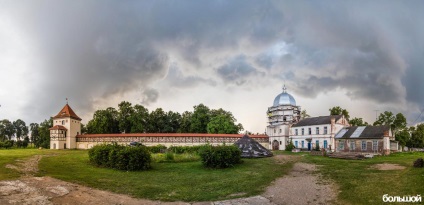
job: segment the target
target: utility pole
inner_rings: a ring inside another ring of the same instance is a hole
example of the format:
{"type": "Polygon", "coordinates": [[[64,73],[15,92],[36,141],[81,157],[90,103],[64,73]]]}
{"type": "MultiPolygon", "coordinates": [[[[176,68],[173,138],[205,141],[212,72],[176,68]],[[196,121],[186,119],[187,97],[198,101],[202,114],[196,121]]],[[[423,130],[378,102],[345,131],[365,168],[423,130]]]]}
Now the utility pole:
{"type": "Polygon", "coordinates": [[[380,110],[374,110],[376,113],[376,122],[378,118],[378,111],[380,110]]]}

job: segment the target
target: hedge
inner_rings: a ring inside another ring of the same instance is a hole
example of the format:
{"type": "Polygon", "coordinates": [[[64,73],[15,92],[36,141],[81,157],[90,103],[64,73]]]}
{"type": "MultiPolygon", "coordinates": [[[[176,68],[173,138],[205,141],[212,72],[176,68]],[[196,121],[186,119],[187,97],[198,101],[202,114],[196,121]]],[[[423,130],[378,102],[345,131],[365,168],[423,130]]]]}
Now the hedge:
{"type": "Polygon", "coordinates": [[[97,145],[89,150],[89,161],[94,164],[101,167],[105,167],[123,170],[135,171],[136,170],[145,170],[151,168],[150,164],[151,162],[151,156],[149,151],[147,147],[140,145],[142,146],[129,147],[115,144],[109,145],[97,145]]]}
{"type": "Polygon", "coordinates": [[[205,145],[200,148],[199,152],[200,158],[201,156],[202,163],[205,167],[214,168],[224,168],[231,167],[242,162],[241,157],[241,152],[239,148],[233,145],[229,146],[223,145],[217,146],[205,145]]]}

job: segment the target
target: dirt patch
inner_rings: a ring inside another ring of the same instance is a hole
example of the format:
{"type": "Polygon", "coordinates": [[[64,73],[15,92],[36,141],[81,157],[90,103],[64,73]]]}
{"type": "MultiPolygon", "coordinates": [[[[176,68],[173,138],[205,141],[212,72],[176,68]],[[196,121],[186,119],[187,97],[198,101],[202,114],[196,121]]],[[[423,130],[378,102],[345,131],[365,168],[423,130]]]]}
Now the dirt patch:
{"type": "Polygon", "coordinates": [[[371,168],[381,170],[402,170],[406,168],[406,167],[396,164],[384,163],[382,164],[378,164],[371,166],[371,168]]]}
{"type": "Polygon", "coordinates": [[[276,163],[283,164],[291,162],[295,162],[299,160],[301,157],[302,156],[294,155],[277,155],[273,156],[273,157],[276,162],[276,163]]]}
{"type": "Polygon", "coordinates": [[[41,155],[36,155],[24,160],[17,160],[17,161],[16,165],[7,164],[6,167],[7,168],[16,170],[21,173],[25,176],[34,176],[32,175],[38,172],[38,164],[42,157],[41,155]]]}
{"type": "Polygon", "coordinates": [[[334,185],[330,183],[326,183],[321,180],[319,180],[319,176],[315,174],[317,167],[312,164],[300,163],[296,163],[291,171],[288,175],[278,179],[274,181],[272,185],[267,188],[263,196],[267,198],[272,202],[276,204],[289,204],[293,205],[316,204],[328,204],[335,200],[337,195],[336,189],[334,185]]]}

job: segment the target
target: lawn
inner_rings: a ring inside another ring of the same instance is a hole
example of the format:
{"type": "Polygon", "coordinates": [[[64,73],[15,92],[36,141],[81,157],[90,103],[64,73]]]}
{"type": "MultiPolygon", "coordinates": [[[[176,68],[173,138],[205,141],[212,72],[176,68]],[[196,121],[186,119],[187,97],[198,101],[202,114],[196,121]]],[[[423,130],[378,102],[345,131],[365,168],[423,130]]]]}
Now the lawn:
{"type": "Polygon", "coordinates": [[[338,202],[341,204],[383,204],[382,197],[385,193],[391,196],[401,196],[408,195],[415,196],[419,194],[424,197],[424,168],[416,168],[412,167],[413,161],[419,158],[424,158],[424,153],[414,152],[416,153],[397,153],[389,156],[377,157],[365,160],[349,160],[326,158],[318,156],[308,156],[303,159],[307,162],[323,165],[320,170],[324,177],[335,182],[339,187],[340,192],[338,196],[338,202]],[[382,170],[372,169],[371,166],[377,164],[386,163],[397,164],[407,167],[403,170],[382,170]]]}
{"type": "Polygon", "coordinates": [[[87,151],[79,150],[70,150],[59,156],[43,158],[39,165],[39,176],[48,176],[92,187],[119,193],[131,195],[135,197],[166,201],[200,201],[219,200],[260,194],[274,179],[287,173],[293,164],[276,164],[272,158],[250,159],[243,159],[244,163],[228,169],[208,169],[203,167],[200,161],[191,162],[165,163],[152,163],[153,169],[148,171],[128,172],[96,167],[89,164],[87,151]]]}
{"type": "Polygon", "coordinates": [[[51,154],[59,153],[61,152],[50,150],[41,150],[30,148],[26,149],[0,149],[0,180],[9,180],[16,179],[20,177],[20,173],[15,170],[6,168],[6,165],[9,164],[15,165],[17,162],[16,160],[20,159],[24,159],[38,154],[38,155],[51,154]]]}

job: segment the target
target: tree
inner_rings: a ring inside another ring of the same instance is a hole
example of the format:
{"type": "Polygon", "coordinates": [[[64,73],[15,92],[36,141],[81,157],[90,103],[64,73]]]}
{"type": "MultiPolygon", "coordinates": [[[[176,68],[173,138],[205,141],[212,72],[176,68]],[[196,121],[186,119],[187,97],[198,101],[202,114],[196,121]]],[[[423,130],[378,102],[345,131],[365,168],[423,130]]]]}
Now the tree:
{"type": "Polygon", "coordinates": [[[405,130],[398,131],[395,136],[396,142],[397,140],[402,147],[402,151],[403,149],[406,145],[407,145],[410,140],[411,136],[410,137],[410,133],[407,129],[403,129],[405,130]]]}
{"type": "Polygon", "coordinates": [[[143,133],[148,131],[148,125],[149,121],[148,120],[149,116],[149,112],[148,109],[141,105],[138,105],[138,104],[134,106],[134,113],[131,118],[131,125],[132,123],[131,129],[131,133],[143,133]]]}
{"type": "Polygon", "coordinates": [[[131,119],[134,113],[134,109],[131,104],[131,103],[124,101],[123,101],[118,105],[119,109],[118,119],[119,123],[119,129],[121,132],[130,133],[131,131],[132,124],[131,119]]]}
{"type": "Polygon", "coordinates": [[[310,116],[309,113],[308,115],[306,110],[302,110],[300,114],[300,118],[303,119],[311,117],[310,116]]]}
{"type": "Polygon", "coordinates": [[[393,133],[395,133],[399,130],[405,129],[407,124],[406,119],[402,113],[399,113],[395,116],[392,112],[388,111],[384,111],[386,112],[380,114],[377,120],[377,121],[374,122],[374,126],[377,125],[390,125],[390,127],[393,133]]]}
{"type": "Polygon", "coordinates": [[[166,113],[166,121],[164,125],[164,128],[163,132],[166,133],[176,133],[178,130],[180,126],[181,120],[181,115],[177,112],[170,111],[166,113]]]}
{"type": "Polygon", "coordinates": [[[181,119],[180,126],[178,132],[181,133],[188,133],[190,132],[192,117],[193,112],[186,111],[181,115],[181,119]]]}
{"type": "Polygon", "coordinates": [[[208,124],[207,125],[207,129],[208,133],[219,134],[237,134],[242,128],[242,126],[236,125],[233,118],[229,115],[221,114],[212,118],[208,124]]]}
{"type": "Polygon", "coordinates": [[[118,110],[117,112],[115,108],[110,107],[105,110],[96,110],[93,116],[93,119],[89,121],[87,125],[87,129],[88,133],[93,134],[104,134],[115,133],[119,133],[118,110]]]}
{"type": "Polygon", "coordinates": [[[162,133],[166,131],[165,128],[167,120],[166,114],[163,110],[162,108],[157,108],[156,110],[152,111],[149,115],[148,132],[155,133],[162,133]]]}
{"type": "Polygon", "coordinates": [[[340,108],[342,107],[337,106],[336,107],[330,108],[329,111],[330,111],[330,115],[343,115],[348,121],[349,119],[349,112],[345,109],[340,108]]]}
{"type": "Polygon", "coordinates": [[[423,148],[424,146],[424,122],[423,124],[416,125],[418,126],[411,132],[411,139],[409,145],[410,147],[419,148],[423,148]]]}
{"type": "Polygon", "coordinates": [[[210,109],[206,106],[202,104],[198,104],[200,105],[194,106],[194,110],[190,126],[190,132],[193,133],[207,133],[207,124],[209,123],[210,119],[210,112],[209,114],[210,109]]]}
{"type": "Polygon", "coordinates": [[[38,131],[40,136],[39,140],[35,143],[36,147],[50,148],[50,130],[49,130],[53,125],[53,119],[51,118],[48,120],[46,120],[41,123],[40,123],[39,127],[39,131],[38,131]]]}
{"type": "Polygon", "coordinates": [[[38,144],[39,138],[40,140],[39,127],[40,127],[38,123],[31,123],[30,125],[31,141],[34,145],[38,144]]]}
{"type": "Polygon", "coordinates": [[[353,126],[367,126],[370,125],[366,122],[362,120],[364,119],[360,118],[354,118],[350,120],[349,121],[350,125],[353,126]]]}
{"type": "Polygon", "coordinates": [[[13,124],[16,136],[17,141],[20,141],[21,137],[24,137],[28,135],[28,127],[27,127],[25,122],[23,120],[19,119],[15,121],[14,120],[13,124]]]}
{"type": "Polygon", "coordinates": [[[15,134],[15,128],[11,122],[9,120],[5,119],[1,121],[0,122],[0,136],[3,138],[2,141],[9,140],[13,139],[12,138],[15,134]]]}

